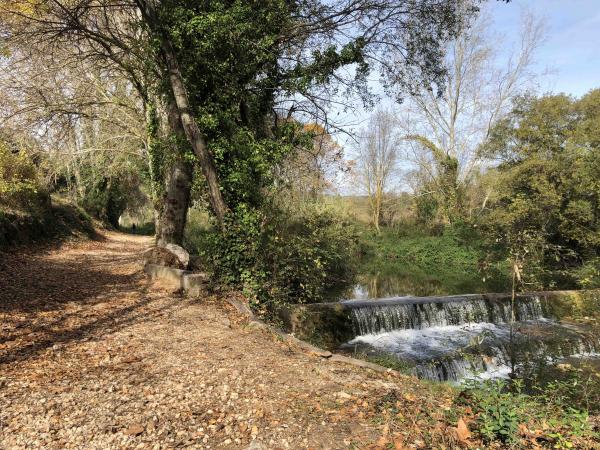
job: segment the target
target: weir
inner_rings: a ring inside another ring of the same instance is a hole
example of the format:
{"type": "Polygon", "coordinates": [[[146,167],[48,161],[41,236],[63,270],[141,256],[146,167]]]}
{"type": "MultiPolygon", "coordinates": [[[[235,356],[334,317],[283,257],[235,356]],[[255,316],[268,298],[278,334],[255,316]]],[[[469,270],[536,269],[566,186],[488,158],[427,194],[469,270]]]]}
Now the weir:
{"type": "Polygon", "coordinates": [[[591,356],[600,353],[600,339],[597,325],[579,320],[600,311],[600,290],[587,291],[561,291],[524,293],[516,296],[513,309],[511,294],[480,294],[438,297],[403,297],[368,300],[352,300],[327,304],[299,305],[286,311],[283,317],[289,329],[299,337],[329,348],[364,354],[390,355],[405,363],[411,372],[425,379],[456,381],[473,376],[485,378],[507,376],[511,369],[523,364],[536,364],[546,361],[554,361],[575,355],[591,356]]]}
{"type": "MultiPolygon", "coordinates": [[[[460,325],[470,323],[488,322],[496,324],[510,322],[512,315],[510,298],[491,299],[476,295],[466,296],[390,299],[366,302],[347,302],[350,306],[355,330],[359,334],[370,334],[401,329],[420,329],[438,326],[460,325]]],[[[530,295],[515,301],[515,315],[514,319],[518,321],[538,319],[544,317],[543,305],[539,297],[535,295],[530,295]]]]}

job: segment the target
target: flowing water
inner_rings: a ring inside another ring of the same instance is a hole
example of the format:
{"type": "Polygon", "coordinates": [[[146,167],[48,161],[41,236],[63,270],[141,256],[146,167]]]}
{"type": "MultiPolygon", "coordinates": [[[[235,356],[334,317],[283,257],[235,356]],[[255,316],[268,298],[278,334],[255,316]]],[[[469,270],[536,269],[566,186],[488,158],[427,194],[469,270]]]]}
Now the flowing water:
{"type": "Polygon", "coordinates": [[[536,364],[551,364],[570,357],[598,357],[600,350],[600,339],[593,329],[581,324],[559,322],[553,318],[546,305],[535,294],[516,299],[514,311],[514,323],[510,298],[477,295],[418,298],[412,297],[346,302],[351,308],[356,337],[345,345],[348,350],[391,355],[404,363],[414,373],[422,378],[441,381],[457,381],[477,377],[482,379],[503,377],[536,364]]]}

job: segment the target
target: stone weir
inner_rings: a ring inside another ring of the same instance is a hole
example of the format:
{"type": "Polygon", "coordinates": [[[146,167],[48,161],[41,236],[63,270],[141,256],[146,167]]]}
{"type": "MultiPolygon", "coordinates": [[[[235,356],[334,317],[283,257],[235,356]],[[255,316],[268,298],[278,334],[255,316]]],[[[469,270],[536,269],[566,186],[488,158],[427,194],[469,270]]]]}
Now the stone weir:
{"type": "MultiPolygon", "coordinates": [[[[329,349],[334,349],[360,335],[374,334],[405,329],[423,329],[436,326],[446,326],[480,322],[499,324],[511,322],[512,317],[511,294],[470,294],[466,295],[426,297],[402,297],[367,300],[351,300],[333,303],[324,303],[301,305],[292,305],[280,311],[280,315],[288,331],[293,333],[297,337],[329,349]]],[[[586,291],[553,291],[522,293],[517,294],[515,300],[514,321],[536,320],[543,317],[557,320],[592,316],[600,310],[600,289],[586,291]]]]}

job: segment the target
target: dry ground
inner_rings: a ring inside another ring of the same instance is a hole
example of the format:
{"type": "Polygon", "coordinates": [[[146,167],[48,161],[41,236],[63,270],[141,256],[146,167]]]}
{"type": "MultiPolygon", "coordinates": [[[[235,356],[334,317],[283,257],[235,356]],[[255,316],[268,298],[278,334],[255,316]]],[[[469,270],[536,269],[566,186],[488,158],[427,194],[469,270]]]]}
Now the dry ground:
{"type": "Polygon", "coordinates": [[[0,256],[0,449],[41,448],[45,449],[214,448],[319,448],[432,448],[430,438],[452,447],[452,430],[435,418],[449,409],[449,394],[441,387],[437,394],[423,397],[417,380],[392,374],[382,374],[306,354],[262,330],[249,326],[234,310],[215,298],[187,299],[149,285],[142,274],[138,256],[149,243],[149,238],[106,232],[102,241],[73,243],[37,252],[20,251],[0,256]],[[407,428],[390,430],[381,414],[390,403],[407,428]]]}

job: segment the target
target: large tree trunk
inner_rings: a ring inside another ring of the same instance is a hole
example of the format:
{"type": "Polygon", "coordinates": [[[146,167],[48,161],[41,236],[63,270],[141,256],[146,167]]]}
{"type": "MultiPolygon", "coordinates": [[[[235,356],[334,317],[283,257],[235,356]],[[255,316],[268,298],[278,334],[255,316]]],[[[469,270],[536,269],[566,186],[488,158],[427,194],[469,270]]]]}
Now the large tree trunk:
{"type": "Polygon", "coordinates": [[[208,148],[205,137],[200,130],[193,115],[185,83],[177,59],[176,54],[168,35],[162,27],[155,9],[155,4],[160,4],[160,0],[135,0],[150,30],[155,37],[160,39],[161,49],[168,72],[169,81],[177,109],[186,137],[199,161],[202,171],[207,183],[210,203],[214,213],[222,225],[227,208],[221,192],[214,158],[208,148]]]}
{"type": "Polygon", "coordinates": [[[192,171],[188,164],[183,161],[175,161],[166,169],[165,180],[165,193],[157,219],[156,236],[156,242],[160,245],[171,243],[182,245],[189,204],[190,192],[192,181],[192,171]]]}
{"type": "Polygon", "coordinates": [[[163,37],[163,50],[169,71],[169,77],[176,105],[185,134],[199,160],[202,171],[207,183],[209,194],[210,203],[213,211],[220,223],[222,223],[227,210],[220,188],[216,167],[213,156],[208,149],[206,141],[191,113],[191,107],[188,100],[187,91],[174,53],[169,41],[163,37]]]}
{"type": "MultiPolygon", "coordinates": [[[[176,143],[181,139],[176,139],[171,150],[172,154],[169,160],[169,165],[165,168],[164,179],[164,194],[159,207],[156,223],[156,239],[158,245],[172,243],[182,245],[189,206],[191,189],[193,178],[193,170],[191,165],[183,159],[183,150],[176,143]]],[[[175,103],[171,103],[167,106],[168,124],[169,131],[179,138],[186,138],[183,129],[175,103]]]]}

